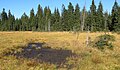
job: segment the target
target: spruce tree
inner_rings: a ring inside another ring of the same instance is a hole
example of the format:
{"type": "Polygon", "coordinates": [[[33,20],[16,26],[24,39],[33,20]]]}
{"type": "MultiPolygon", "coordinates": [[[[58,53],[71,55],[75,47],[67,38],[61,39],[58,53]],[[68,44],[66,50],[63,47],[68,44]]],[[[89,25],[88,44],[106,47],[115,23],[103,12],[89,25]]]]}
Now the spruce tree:
{"type": "Polygon", "coordinates": [[[110,31],[118,31],[119,29],[119,22],[118,24],[119,17],[119,13],[118,15],[119,11],[118,12],[119,7],[117,1],[115,0],[112,10],[112,14],[111,18],[112,16],[111,20],[112,18],[111,28],[110,26],[110,31]]]}
{"type": "Polygon", "coordinates": [[[55,8],[54,12],[51,18],[51,24],[52,22],[51,26],[52,24],[52,30],[57,31],[59,31],[61,27],[60,22],[60,15],[59,10],[55,8]]]}
{"type": "Polygon", "coordinates": [[[38,25],[38,31],[44,31],[44,27],[43,20],[43,10],[41,6],[40,5],[39,3],[37,13],[36,15],[38,20],[37,19],[38,25]]]}
{"type": "Polygon", "coordinates": [[[85,19],[85,30],[88,31],[88,26],[90,31],[91,29],[91,23],[92,25],[91,21],[92,23],[91,19],[91,15],[90,11],[88,11],[85,19]]]}
{"type": "Polygon", "coordinates": [[[47,31],[47,24],[46,26],[47,20],[46,14],[47,10],[47,7],[45,7],[44,10],[44,16],[43,14],[44,22],[44,31],[47,31]]]}
{"type": "Polygon", "coordinates": [[[68,31],[72,31],[74,27],[74,21],[75,23],[74,16],[74,8],[71,2],[69,2],[68,9],[68,15],[67,13],[68,19],[68,23],[67,21],[68,25],[67,24],[68,27],[68,31]]]}
{"type": "Polygon", "coordinates": [[[91,19],[90,25],[91,23],[91,31],[97,31],[96,28],[97,27],[96,22],[96,6],[94,2],[94,0],[92,0],[92,5],[90,7],[91,18],[90,21],[91,19]]]}
{"type": "Polygon", "coordinates": [[[35,29],[35,27],[34,23],[35,25],[34,20],[35,14],[34,13],[34,9],[31,9],[30,14],[30,18],[29,22],[30,22],[29,26],[29,30],[31,30],[35,29]]]}
{"type": "Polygon", "coordinates": [[[6,21],[8,19],[7,12],[6,14],[4,7],[3,10],[1,14],[2,20],[2,21],[6,21]]]}
{"type": "Polygon", "coordinates": [[[119,30],[118,30],[120,33],[120,5],[119,8],[118,13],[119,11],[118,16],[119,14],[118,24],[119,30]]]}
{"type": "Polygon", "coordinates": [[[103,14],[103,7],[101,1],[100,1],[97,11],[97,15],[96,26],[96,30],[98,31],[102,31],[106,28],[104,27],[103,26],[105,22],[105,20],[103,14]]]}
{"type": "Polygon", "coordinates": [[[15,30],[17,31],[21,31],[22,29],[22,23],[21,19],[16,19],[15,24],[15,30]]]}
{"type": "Polygon", "coordinates": [[[69,28],[68,23],[68,11],[63,3],[62,8],[62,14],[61,12],[62,15],[61,20],[62,26],[62,30],[67,31],[68,31],[69,28]]]}
{"type": "Polygon", "coordinates": [[[49,32],[50,30],[51,32],[51,11],[48,5],[47,16],[47,22],[48,28],[47,26],[49,32]]]}
{"type": "Polygon", "coordinates": [[[20,27],[19,19],[17,18],[15,21],[15,26],[14,24],[15,31],[19,31],[20,27]]]}
{"type": "Polygon", "coordinates": [[[118,23],[115,24],[114,28],[116,32],[120,32],[120,6],[118,6],[118,8],[117,15],[118,13],[117,18],[118,23]]]}
{"type": "Polygon", "coordinates": [[[2,18],[1,16],[1,12],[0,14],[0,22],[2,18]]]}
{"type": "Polygon", "coordinates": [[[36,15],[35,17],[34,10],[33,8],[30,12],[30,21],[29,19],[30,24],[27,25],[31,27],[28,27],[30,30],[35,31],[38,29],[38,22],[37,21],[38,19],[36,15]]]}
{"type": "Polygon", "coordinates": [[[111,21],[112,18],[110,12],[108,15],[107,22],[108,26],[108,30],[111,31],[111,27],[114,27],[110,25],[112,25],[112,19],[111,21]]]}
{"type": "Polygon", "coordinates": [[[8,18],[7,29],[8,31],[12,31],[16,29],[14,28],[15,26],[14,27],[15,22],[15,18],[14,15],[11,14],[10,9],[8,13],[8,18]]]}
{"type": "Polygon", "coordinates": [[[56,18],[56,26],[58,31],[59,31],[61,27],[60,20],[60,13],[58,8],[57,7],[56,18]]]}
{"type": "Polygon", "coordinates": [[[44,23],[45,27],[45,31],[49,31],[50,29],[51,23],[50,25],[51,19],[51,11],[49,7],[45,7],[44,10],[44,21],[45,19],[44,23]]]}
{"type": "Polygon", "coordinates": [[[28,15],[27,17],[26,13],[24,13],[21,18],[22,25],[21,26],[21,30],[24,31],[28,31],[28,21],[29,23],[28,19],[28,15]]]}
{"type": "Polygon", "coordinates": [[[1,30],[1,12],[0,14],[0,32],[1,30]]]}
{"type": "Polygon", "coordinates": [[[62,13],[61,20],[61,27],[63,28],[60,28],[64,31],[68,31],[69,27],[68,26],[68,12],[63,3],[62,7],[62,11],[61,15],[62,13]]]}
{"type": "Polygon", "coordinates": [[[2,19],[1,17],[2,21],[1,22],[1,29],[2,31],[6,31],[8,29],[6,27],[8,19],[7,12],[6,14],[4,7],[3,10],[1,14],[2,19]]]}
{"type": "Polygon", "coordinates": [[[75,6],[74,18],[75,20],[74,25],[74,29],[78,31],[79,29],[80,31],[80,23],[81,25],[80,21],[81,23],[80,18],[80,8],[78,4],[75,6]]]}
{"type": "Polygon", "coordinates": [[[51,23],[51,29],[52,31],[56,31],[56,11],[57,11],[55,7],[54,13],[51,15],[51,21],[52,25],[51,23]]]}

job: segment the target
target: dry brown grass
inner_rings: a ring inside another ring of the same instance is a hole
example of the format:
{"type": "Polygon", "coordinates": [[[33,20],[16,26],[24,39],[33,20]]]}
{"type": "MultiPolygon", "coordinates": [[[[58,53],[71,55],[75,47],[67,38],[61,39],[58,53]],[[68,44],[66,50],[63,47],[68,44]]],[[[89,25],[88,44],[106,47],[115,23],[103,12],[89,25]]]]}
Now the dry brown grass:
{"type": "MultiPolygon", "coordinates": [[[[67,32],[0,32],[0,70],[19,70],[23,69],[26,70],[31,69],[40,70],[38,69],[44,70],[51,69],[49,70],[54,70],[58,69],[56,65],[47,63],[35,63],[35,62],[33,59],[32,61],[28,59],[24,58],[18,59],[14,56],[2,56],[6,53],[15,52],[20,52],[22,51],[21,47],[27,47],[27,44],[30,43],[46,43],[45,46],[48,46],[55,49],[61,49],[61,48],[65,50],[71,50],[72,52],[78,54],[76,55],[75,56],[66,58],[67,62],[65,63],[64,67],[58,68],[61,70],[65,70],[69,68],[73,70],[93,70],[119,70],[120,68],[120,43],[120,35],[116,34],[108,33],[115,36],[116,37],[116,41],[113,43],[115,47],[114,46],[114,50],[105,49],[104,51],[101,51],[96,48],[88,47],[87,48],[85,43],[87,35],[86,33],[79,33],[79,37],[80,38],[76,39],[77,38],[76,34],[71,33],[67,32]],[[69,66],[66,66],[67,65],[69,66]]],[[[93,41],[97,36],[105,34],[103,33],[90,33],[90,36],[93,41]]]]}

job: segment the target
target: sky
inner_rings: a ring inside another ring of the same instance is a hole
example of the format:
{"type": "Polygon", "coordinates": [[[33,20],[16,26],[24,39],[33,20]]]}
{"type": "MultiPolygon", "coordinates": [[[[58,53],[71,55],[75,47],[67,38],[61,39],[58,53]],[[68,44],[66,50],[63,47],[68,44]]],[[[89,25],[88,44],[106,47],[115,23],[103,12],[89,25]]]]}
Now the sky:
{"type": "MultiPolygon", "coordinates": [[[[45,6],[49,6],[52,12],[54,12],[54,9],[57,8],[58,8],[61,13],[62,8],[62,4],[64,4],[67,9],[69,3],[70,1],[73,5],[74,6],[78,3],[80,7],[81,10],[85,4],[85,0],[0,0],[0,14],[2,11],[4,7],[5,9],[5,10],[7,13],[9,9],[13,15],[17,18],[20,18],[24,12],[29,16],[31,8],[32,9],[33,8],[36,14],[38,5],[39,3],[42,7],[43,9],[45,6]]],[[[100,1],[102,2],[104,10],[104,11],[108,10],[106,11],[111,12],[112,7],[114,4],[115,0],[94,0],[95,1],[95,5],[98,7],[100,1]]],[[[86,0],[86,9],[89,10],[90,8],[90,6],[92,2],[92,0],[86,0]]],[[[120,6],[120,0],[117,0],[117,1],[120,6]]]]}

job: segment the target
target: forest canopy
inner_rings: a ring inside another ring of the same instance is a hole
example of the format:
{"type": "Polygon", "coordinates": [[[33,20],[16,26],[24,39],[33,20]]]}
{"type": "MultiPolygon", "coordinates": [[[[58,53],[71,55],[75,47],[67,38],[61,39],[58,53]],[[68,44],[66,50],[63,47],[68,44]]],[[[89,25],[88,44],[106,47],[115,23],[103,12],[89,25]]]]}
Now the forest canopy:
{"type": "Polygon", "coordinates": [[[90,10],[87,11],[86,8],[86,6],[81,10],[79,6],[79,4],[76,4],[75,8],[70,1],[69,4],[67,8],[66,8],[64,4],[62,6],[62,11],[60,12],[58,8],[55,8],[54,12],[52,13],[51,14],[51,10],[48,5],[48,8],[47,6],[43,9],[41,5],[39,3],[36,15],[35,12],[33,8],[30,10],[30,15],[26,15],[25,11],[21,17],[22,18],[14,18],[16,17],[12,14],[11,13],[10,9],[7,14],[4,7],[3,10],[0,14],[0,31],[87,31],[88,29],[93,32],[98,31],[104,31],[104,30],[108,31],[112,31],[116,32],[120,31],[120,7],[117,2],[118,1],[115,1],[111,11],[111,13],[107,12],[108,11],[103,12],[103,6],[100,0],[98,7],[95,4],[94,0],[92,0],[92,3],[90,7],[90,10]]]}

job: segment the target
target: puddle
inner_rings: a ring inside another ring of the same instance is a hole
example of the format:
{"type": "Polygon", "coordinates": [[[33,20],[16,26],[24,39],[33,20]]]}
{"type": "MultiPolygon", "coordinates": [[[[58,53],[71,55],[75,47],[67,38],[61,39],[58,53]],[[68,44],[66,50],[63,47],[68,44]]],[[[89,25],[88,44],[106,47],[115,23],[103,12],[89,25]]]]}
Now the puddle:
{"type": "Polygon", "coordinates": [[[62,64],[64,64],[66,62],[66,58],[72,56],[73,54],[71,50],[67,50],[59,49],[60,50],[56,49],[53,49],[49,47],[47,48],[46,46],[46,48],[42,46],[46,43],[28,43],[28,47],[24,48],[23,47],[23,51],[19,53],[12,53],[9,55],[13,55],[17,57],[17,58],[21,58],[34,59],[37,61],[41,62],[39,63],[47,62],[45,63],[55,64],[59,66],[62,64]]]}

